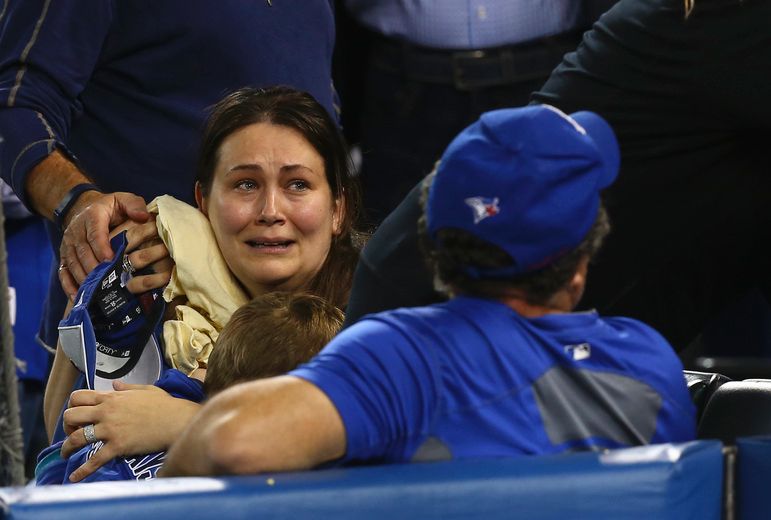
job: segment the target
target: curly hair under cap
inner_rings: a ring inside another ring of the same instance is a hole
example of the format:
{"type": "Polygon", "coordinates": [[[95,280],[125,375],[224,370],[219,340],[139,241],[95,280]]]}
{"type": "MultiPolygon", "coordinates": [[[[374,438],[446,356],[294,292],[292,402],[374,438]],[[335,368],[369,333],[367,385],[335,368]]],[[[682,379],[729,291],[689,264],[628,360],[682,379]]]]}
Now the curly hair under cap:
{"type": "Polygon", "coordinates": [[[485,298],[495,298],[503,296],[514,290],[521,291],[528,303],[539,305],[546,304],[552,296],[569,283],[584,258],[592,260],[599,250],[610,229],[609,219],[605,208],[601,205],[594,223],[578,246],[552,263],[537,271],[501,279],[479,279],[469,276],[466,271],[467,267],[486,269],[504,268],[513,264],[513,259],[499,247],[481,239],[464,230],[454,229],[439,230],[437,234],[438,245],[428,237],[425,210],[429,192],[436,170],[424,180],[420,201],[423,212],[418,223],[420,244],[427,262],[434,274],[436,290],[447,294],[462,293],[485,298]]]}

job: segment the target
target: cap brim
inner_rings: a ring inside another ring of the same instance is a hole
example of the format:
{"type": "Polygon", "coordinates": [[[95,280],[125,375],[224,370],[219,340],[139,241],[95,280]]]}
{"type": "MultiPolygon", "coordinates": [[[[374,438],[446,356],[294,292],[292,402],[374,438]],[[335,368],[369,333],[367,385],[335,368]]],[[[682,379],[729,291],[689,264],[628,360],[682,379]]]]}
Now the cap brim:
{"type": "Polygon", "coordinates": [[[151,334],[137,360],[132,356],[116,356],[105,353],[96,340],[90,318],[86,306],[75,308],[59,327],[60,341],[65,353],[79,370],[84,373],[87,387],[96,390],[111,390],[113,381],[118,380],[132,384],[153,384],[160,376],[163,370],[163,353],[161,347],[154,334],[151,334]]]}
{"type": "Polygon", "coordinates": [[[125,372],[126,366],[133,361],[129,358],[122,358],[108,355],[96,348],[92,349],[87,349],[87,353],[91,352],[95,353],[94,371],[92,377],[94,390],[111,390],[113,381],[118,380],[131,384],[152,384],[160,378],[163,364],[162,358],[163,354],[157,340],[151,335],[142,350],[139,358],[131,369],[125,372]]]}
{"type": "Polygon", "coordinates": [[[111,244],[115,253],[115,260],[101,264],[89,274],[79,290],[76,302],[70,313],[59,325],[60,342],[65,353],[79,370],[84,373],[87,387],[96,390],[111,390],[113,380],[119,380],[134,384],[153,384],[160,376],[164,368],[163,353],[160,342],[156,337],[156,329],[163,311],[163,300],[156,292],[143,294],[135,302],[125,288],[120,263],[127,241],[124,233],[113,238],[111,244]],[[141,301],[146,295],[152,301],[145,312],[141,301]],[[92,314],[97,317],[92,320],[92,314]]]}

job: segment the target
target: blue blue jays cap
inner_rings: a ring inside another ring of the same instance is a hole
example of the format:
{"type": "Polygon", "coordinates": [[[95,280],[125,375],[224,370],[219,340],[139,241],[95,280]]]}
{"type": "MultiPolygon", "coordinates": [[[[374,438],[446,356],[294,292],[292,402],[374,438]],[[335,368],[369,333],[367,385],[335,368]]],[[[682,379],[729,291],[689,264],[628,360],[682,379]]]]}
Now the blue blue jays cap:
{"type": "Polygon", "coordinates": [[[585,111],[567,115],[552,106],[536,105],[521,108],[505,109],[487,112],[455,138],[442,156],[429,192],[426,212],[428,237],[440,248],[437,232],[444,229],[463,230],[506,251],[513,260],[513,266],[488,270],[470,266],[465,272],[475,278],[504,278],[541,269],[579,245],[596,219],[600,203],[600,191],[612,183],[617,175],[620,161],[618,146],[613,130],[599,115],[585,111]]]}
{"type": "Polygon", "coordinates": [[[160,338],[161,320],[165,306],[160,288],[135,297],[125,286],[132,275],[123,261],[127,240],[124,232],[113,237],[111,245],[115,254],[113,260],[101,263],[90,273],[79,289],[75,305],[67,317],[59,323],[59,340],[64,352],[77,368],[84,373],[87,387],[96,390],[112,391],[112,381],[118,379],[131,384],[153,384],[161,375],[165,368],[160,338]]]}

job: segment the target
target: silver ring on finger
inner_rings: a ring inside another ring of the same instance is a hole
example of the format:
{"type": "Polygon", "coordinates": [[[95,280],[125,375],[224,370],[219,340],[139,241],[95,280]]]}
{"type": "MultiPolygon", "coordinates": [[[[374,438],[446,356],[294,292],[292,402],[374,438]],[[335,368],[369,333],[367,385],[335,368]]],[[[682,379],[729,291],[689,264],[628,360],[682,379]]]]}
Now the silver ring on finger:
{"type": "Polygon", "coordinates": [[[83,431],[85,439],[88,443],[94,443],[99,440],[95,434],[95,424],[89,424],[83,427],[83,431]]]}
{"type": "Polygon", "coordinates": [[[68,269],[66,265],[62,263],[63,264],[60,264],[58,268],[58,272],[60,273],[65,270],[69,270],[68,269]]]}
{"type": "Polygon", "coordinates": [[[122,262],[122,267],[125,272],[131,275],[133,275],[136,271],[136,270],[132,264],[128,254],[124,254],[122,262]]]}

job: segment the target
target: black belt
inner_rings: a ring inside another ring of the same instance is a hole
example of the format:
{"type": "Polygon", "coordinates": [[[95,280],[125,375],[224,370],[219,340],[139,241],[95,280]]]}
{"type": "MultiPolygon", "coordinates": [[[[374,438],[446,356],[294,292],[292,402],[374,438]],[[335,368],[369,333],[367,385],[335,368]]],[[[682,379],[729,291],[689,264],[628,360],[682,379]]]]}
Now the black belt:
{"type": "Polygon", "coordinates": [[[561,60],[564,54],[575,49],[580,41],[580,32],[571,32],[515,45],[481,49],[458,51],[442,50],[416,46],[400,41],[381,37],[375,38],[372,44],[372,56],[376,64],[388,70],[402,74],[407,78],[422,82],[454,85],[458,90],[471,90],[479,88],[504,85],[540,78],[546,78],[561,60]]]}

